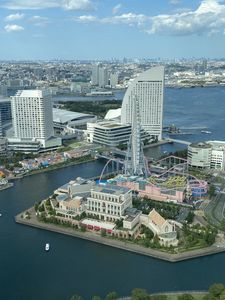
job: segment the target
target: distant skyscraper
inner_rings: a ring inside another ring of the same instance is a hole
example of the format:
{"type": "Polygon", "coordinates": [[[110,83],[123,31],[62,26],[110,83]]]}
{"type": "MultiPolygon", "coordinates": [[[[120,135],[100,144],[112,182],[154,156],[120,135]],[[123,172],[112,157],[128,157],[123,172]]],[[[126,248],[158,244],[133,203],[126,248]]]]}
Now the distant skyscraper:
{"type": "Polygon", "coordinates": [[[53,114],[51,96],[48,90],[19,90],[15,96],[11,97],[12,101],[12,112],[14,132],[14,137],[20,140],[26,140],[39,141],[42,145],[42,147],[46,148],[46,143],[49,138],[53,136],[53,114]]]}
{"type": "Polygon", "coordinates": [[[110,86],[114,88],[118,83],[118,73],[111,73],[110,76],[110,86]]]}
{"type": "Polygon", "coordinates": [[[121,120],[122,124],[132,124],[133,108],[132,102],[134,101],[134,96],[136,96],[139,102],[140,120],[141,127],[152,136],[156,139],[162,139],[162,129],[163,109],[164,87],[164,67],[160,66],[158,67],[154,67],[144,72],[137,77],[130,85],[127,90],[122,103],[121,120]]]}
{"type": "Polygon", "coordinates": [[[108,70],[104,67],[100,67],[99,70],[99,81],[98,83],[99,87],[103,88],[104,87],[107,85],[108,85],[108,81],[109,77],[108,74],[108,70]]]}
{"type": "Polygon", "coordinates": [[[11,126],[12,118],[11,107],[11,103],[10,99],[8,99],[0,98],[0,136],[4,136],[5,132],[5,128],[6,129],[11,126]]]}
{"type": "Polygon", "coordinates": [[[91,83],[93,85],[98,85],[99,83],[99,64],[96,64],[92,66],[92,70],[91,83]]]}
{"type": "Polygon", "coordinates": [[[109,76],[108,74],[108,70],[101,64],[96,64],[92,66],[92,72],[91,81],[92,85],[98,86],[103,88],[104,87],[107,85],[108,85],[109,76]]]}

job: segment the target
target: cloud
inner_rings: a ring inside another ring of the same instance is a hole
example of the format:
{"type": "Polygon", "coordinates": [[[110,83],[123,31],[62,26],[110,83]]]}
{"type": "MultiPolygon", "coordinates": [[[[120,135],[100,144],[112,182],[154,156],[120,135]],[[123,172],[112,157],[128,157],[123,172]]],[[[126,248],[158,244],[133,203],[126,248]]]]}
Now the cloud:
{"type": "Polygon", "coordinates": [[[81,23],[87,23],[96,22],[100,22],[102,21],[95,16],[91,15],[83,15],[81,16],[75,17],[72,19],[76,22],[81,23]]]}
{"type": "Polygon", "coordinates": [[[91,0],[3,0],[1,5],[0,6],[9,9],[28,9],[26,10],[34,9],[38,9],[57,8],[62,8],[66,10],[84,10],[88,11],[93,9],[93,5],[91,0]]]}
{"type": "Polygon", "coordinates": [[[62,7],[67,10],[93,10],[93,5],[90,0],[65,0],[63,1],[62,2],[62,7]]]}
{"type": "Polygon", "coordinates": [[[135,25],[140,26],[144,24],[150,18],[142,14],[126,13],[128,14],[124,14],[111,17],[99,18],[95,16],[91,15],[84,15],[76,17],[73,18],[74,21],[81,23],[89,23],[93,22],[107,24],[120,24],[135,25]]]}
{"type": "Polygon", "coordinates": [[[117,5],[113,7],[112,11],[112,15],[113,13],[114,15],[118,13],[122,6],[122,4],[117,4],[117,5]]]}
{"type": "Polygon", "coordinates": [[[84,15],[72,18],[75,21],[81,23],[92,23],[94,22],[104,24],[113,24],[117,25],[124,24],[130,26],[135,26],[145,32],[150,34],[167,35],[176,36],[199,35],[204,34],[211,35],[220,33],[221,34],[225,32],[225,4],[219,0],[202,0],[199,6],[195,9],[180,9],[170,14],[161,14],[154,16],[150,16],[143,14],[127,13],[100,18],[92,15],[84,15]]]}
{"type": "Polygon", "coordinates": [[[46,17],[44,17],[36,15],[34,16],[33,16],[29,19],[29,23],[30,21],[33,25],[43,27],[41,26],[45,26],[49,23],[50,23],[49,19],[46,17]]]}
{"type": "Polygon", "coordinates": [[[25,15],[23,14],[18,13],[14,14],[11,14],[5,17],[5,21],[9,21],[10,23],[10,21],[19,20],[23,18],[24,18],[25,15]]]}
{"type": "Polygon", "coordinates": [[[127,14],[118,15],[111,17],[107,18],[103,18],[101,21],[104,23],[117,24],[122,24],[135,25],[135,24],[139,26],[144,24],[149,18],[143,14],[125,13],[127,14]]]}
{"type": "Polygon", "coordinates": [[[220,3],[220,1],[216,0],[203,0],[198,8],[195,10],[168,15],[161,15],[155,16],[151,18],[151,25],[147,32],[151,34],[176,35],[186,35],[201,34],[205,33],[210,34],[223,30],[225,26],[225,5],[220,3]]]}
{"type": "Polygon", "coordinates": [[[180,0],[170,0],[170,2],[169,0],[170,4],[176,5],[180,3],[182,1],[180,0]]]}
{"type": "Polygon", "coordinates": [[[23,31],[24,29],[24,27],[14,24],[8,24],[3,28],[8,32],[16,32],[23,31]]]}

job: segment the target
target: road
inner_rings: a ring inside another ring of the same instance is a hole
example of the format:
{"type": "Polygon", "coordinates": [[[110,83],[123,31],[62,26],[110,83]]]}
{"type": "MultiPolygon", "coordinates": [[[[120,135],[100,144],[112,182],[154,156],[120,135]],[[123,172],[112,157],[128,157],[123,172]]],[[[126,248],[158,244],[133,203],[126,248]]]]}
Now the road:
{"type": "Polygon", "coordinates": [[[220,226],[221,222],[224,218],[225,199],[225,194],[223,193],[218,193],[214,200],[213,200],[206,206],[204,211],[211,224],[215,225],[216,226],[220,226]]]}

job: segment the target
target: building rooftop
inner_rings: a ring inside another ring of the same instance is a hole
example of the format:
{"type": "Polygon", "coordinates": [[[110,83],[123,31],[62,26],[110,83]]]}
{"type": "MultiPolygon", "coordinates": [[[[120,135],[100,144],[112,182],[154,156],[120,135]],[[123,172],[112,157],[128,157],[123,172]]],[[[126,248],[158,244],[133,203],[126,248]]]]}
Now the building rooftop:
{"type": "Polygon", "coordinates": [[[92,188],[92,191],[103,193],[117,195],[117,196],[123,194],[125,194],[131,190],[125,187],[122,187],[114,185],[106,184],[108,185],[97,185],[92,188]]]}
{"type": "Polygon", "coordinates": [[[213,147],[209,144],[204,142],[200,142],[198,143],[194,143],[190,144],[190,147],[202,149],[208,149],[213,147]]]}
{"type": "Polygon", "coordinates": [[[53,108],[53,120],[55,123],[59,123],[63,124],[74,121],[78,121],[93,118],[95,118],[95,116],[93,115],[76,112],[74,112],[66,110],[55,108],[53,108]]]}
{"type": "Polygon", "coordinates": [[[108,120],[109,120],[121,117],[121,108],[117,108],[119,109],[110,109],[105,116],[105,119],[108,120]]]}
{"type": "Polygon", "coordinates": [[[155,209],[151,209],[153,210],[149,213],[148,217],[149,215],[149,218],[154,224],[155,225],[159,227],[161,227],[166,221],[155,209]]]}
{"type": "Polygon", "coordinates": [[[34,98],[41,98],[45,95],[44,94],[48,93],[47,90],[18,90],[18,91],[15,96],[18,97],[34,98]]]}
{"type": "Polygon", "coordinates": [[[114,121],[101,121],[103,122],[96,123],[96,127],[109,129],[114,128],[114,129],[116,128],[120,129],[118,128],[124,128],[124,126],[130,127],[130,125],[126,125],[118,123],[114,121]]]}

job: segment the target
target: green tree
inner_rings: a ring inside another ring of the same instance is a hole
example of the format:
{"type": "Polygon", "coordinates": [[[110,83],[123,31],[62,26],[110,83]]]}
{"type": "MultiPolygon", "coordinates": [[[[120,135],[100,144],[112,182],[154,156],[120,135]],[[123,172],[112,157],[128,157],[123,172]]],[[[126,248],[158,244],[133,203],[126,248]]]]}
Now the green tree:
{"type": "Polygon", "coordinates": [[[209,188],[209,191],[208,192],[210,197],[216,196],[215,195],[215,186],[211,184],[209,188]]]}
{"type": "Polygon", "coordinates": [[[225,289],[220,295],[220,300],[225,300],[225,289]]]}
{"type": "Polygon", "coordinates": [[[193,211],[189,211],[187,216],[186,219],[187,223],[189,223],[189,224],[193,222],[194,216],[194,212],[193,211]]]}
{"type": "Polygon", "coordinates": [[[85,225],[81,225],[80,228],[82,232],[86,232],[86,226],[85,225]]]}
{"type": "Polygon", "coordinates": [[[152,295],[151,298],[151,300],[167,300],[168,296],[166,295],[152,295]]]}
{"type": "Polygon", "coordinates": [[[218,297],[225,291],[225,286],[223,284],[219,283],[218,284],[214,284],[210,286],[209,290],[209,294],[217,298],[218,297]]]}
{"type": "Polygon", "coordinates": [[[139,288],[134,288],[136,289],[132,290],[131,296],[131,300],[150,300],[150,295],[148,294],[146,290],[139,288]]]}
{"type": "Polygon", "coordinates": [[[118,297],[116,292],[111,292],[107,294],[105,300],[116,300],[118,297]]]}
{"type": "Polygon", "coordinates": [[[178,296],[178,300],[192,300],[195,298],[190,294],[183,294],[178,296]]]}
{"type": "Polygon", "coordinates": [[[100,300],[102,299],[98,296],[95,296],[91,299],[94,300],[100,300]]]}
{"type": "Polygon", "coordinates": [[[72,300],[82,300],[84,299],[80,296],[78,295],[74,295],[69,299],[72,300]]]}
{"type": "Polygon", "coordinates": [[[104,237],[106,236],[106,230],[105,229],[101,229],[101,236],[104,237]]]}

